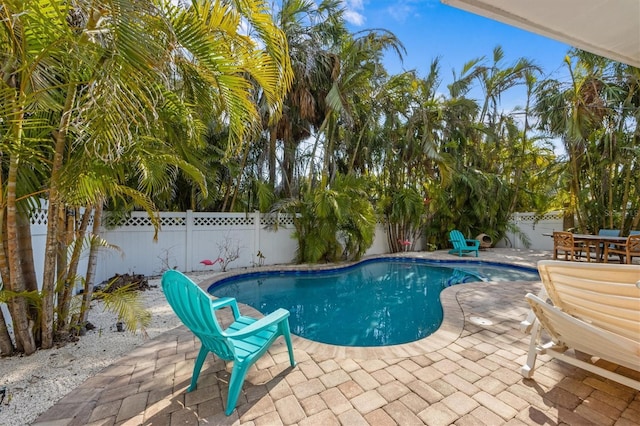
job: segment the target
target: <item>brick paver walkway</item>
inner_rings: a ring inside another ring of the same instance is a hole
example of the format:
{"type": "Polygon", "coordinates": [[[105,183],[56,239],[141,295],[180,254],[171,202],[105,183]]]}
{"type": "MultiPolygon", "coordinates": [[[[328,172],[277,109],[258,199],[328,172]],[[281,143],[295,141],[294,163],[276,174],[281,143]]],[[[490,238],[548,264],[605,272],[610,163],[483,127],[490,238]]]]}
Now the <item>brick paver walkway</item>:
{"type": "MultiPolygon", "coordinates": [[[[138,348],[118,362],[87,381],[37,419],[36,425],[256,425],[446,425],[557,424],[580,425],[640,425],[640,392],[634,390],[544,356],[540,357],[533,380],[523,379],[518,372],[526,357],[529,339],[518,328],[527,311],[523,297],[526,292],[538,293],[541,284],[528,282],[468,284],[451,287],[444,291],[445,322],[440,331],[418,343],[383,349],[348,349],[317,344],[295,337],[294,344],[297,367],[289,367],[286,347],[280,339],[249,373],[235,411],[228,418],[223,412],[230,369],[216,357],[208,356],[195,392],[186,393],[199,344],[183,326],[166,333],[138,348]]],[[[532,264],[549,253],[525,252],[513,255],[494,251],[481,253],[481,258],[532,264]]]]}

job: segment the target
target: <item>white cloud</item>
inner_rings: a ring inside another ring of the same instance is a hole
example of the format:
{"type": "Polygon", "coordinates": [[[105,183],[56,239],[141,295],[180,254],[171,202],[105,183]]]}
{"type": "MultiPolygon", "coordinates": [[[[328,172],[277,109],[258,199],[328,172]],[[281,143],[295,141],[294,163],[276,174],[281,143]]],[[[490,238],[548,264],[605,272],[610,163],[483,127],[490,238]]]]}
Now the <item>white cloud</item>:
{"type": "Polygon", "coordinates": [[[344,14],[345,19],[347,22],[357,26],[359,26],[363,25],[365,21],[365,17],[361,14],[355,11],[350,10],[346,10],[344,14]]]}
{"type": "Polygon", "coordinates": [[[421,10],[428,9],[438,6],[438,0],[398,0],[394,5],[387,7],[387,12],[391,18],[398,22],[403,23],[409,19],[416,18],[421,16],[421,10]]]}
{"type": "Polygon", "coordinates": [[[392,7],[389,7],[387,10],[390,16],[396,21],[402,23],[406,21],[408,17],[414,15],[415,8],[407,4],[398,3],[392,7]]]}
{"type": "Polygon", "coordinates": [[[345,10],[344,17],[347,22],[357,26],[363,25],[366,19],[362,13],[364,10],[363,0],[343,0],[343,5],[345,10]]]}

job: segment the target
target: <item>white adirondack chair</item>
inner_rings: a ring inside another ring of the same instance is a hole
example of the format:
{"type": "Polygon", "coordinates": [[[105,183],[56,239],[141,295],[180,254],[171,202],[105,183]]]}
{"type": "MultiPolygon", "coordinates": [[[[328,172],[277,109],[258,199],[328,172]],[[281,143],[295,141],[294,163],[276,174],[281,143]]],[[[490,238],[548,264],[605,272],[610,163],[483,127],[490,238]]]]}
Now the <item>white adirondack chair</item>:
{"type": "Polygon", "coordinates": [[[543,353],[640,391],[640,381],[600,367],[591,362],[580,359],[565,352],[570,349],[614,363],[640,372],[640,266],[566,262],[545,260],[538,263],[538,269],[545,288],[538,297],[530,293],[525,296],[535,316],[530,315],[522,324],[525,331],[532,333],[527,362],[520,371],[524,377],[531,378],[533,374],[537,355],[543,353]],[[542,328],[550,335],[552,341],[542,342],[542,328]],[[547,303],[547,297],[553,305],[547,303]]]}

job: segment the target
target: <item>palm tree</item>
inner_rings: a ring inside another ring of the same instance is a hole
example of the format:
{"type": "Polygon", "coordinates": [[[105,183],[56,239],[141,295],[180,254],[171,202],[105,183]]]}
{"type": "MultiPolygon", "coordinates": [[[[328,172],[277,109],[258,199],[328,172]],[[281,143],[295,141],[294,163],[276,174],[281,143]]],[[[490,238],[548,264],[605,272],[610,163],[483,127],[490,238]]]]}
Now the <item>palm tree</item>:
{"type": "Polygon", "coordinates": [[[638,113],[638,69],[621,65],[585,52],[575,50],[565,60],[571,80],[567,86],[556,80],[543,81],[539,89],[536,110],[543,130],[554,136],[562,137],[568,157],[564,172],[567,174],[570,217],[577,216],[579,231],[596,231],[602,227],[629,229],[633,222],[632,217],[640,206],[636,201],[638,197],[637,162],[638,144],[637,139],[638,113]]]}
{"type": "Polygon", "coordinates": [[[297,156],[298,145],[312,134],[312,130],[320,127],[324,119],[325,99],[331,87],[332,82],[339,70],[339,60],[337,54],[337,48],[346,31],[340,2],[336,0],[324,0],[318,6],[312,0],[283,0],[280,10],[276,14],[275,20],[286,36],[294,76],[291,89],[284,102],[284,113],[276,120],[271,120],[269,135],[269,182],[274,188],[276,183],[276,141],[281,140],[283,144],[282,177],[283,192],[287,196],[292,196],[295,177],[295,168],[299,163],[297,156]]]}
{"type": "Polygon", "coordinates": [[[438,60],[431,63],[429,72],[426,77],[420,78],[412,71],[391,78],[387,86],[390,88],[384,101],[384,120],[380,120],[383,124],[380,130],[383,142],[378,153],[383,164],[379,187],[380,198],[378,208],[383,217],[388,230],[389,246],[392,251],[400,251],[404,249],[403,243],[410,241],[413,248],[416,240],[422,235],[425,225],[431,218],[429,201],[439,189],[449,181],[450,160],[442,148],[444,101],[437,91],[440,83],[438,60]]]}
{"type": "MultiPolygon", "coordinates": [[[[199,0],[186,9],[166,1],[141,2],[77,1],[72,6],[66,1],[18,0],[5,2],[1,11],[2,80],[0,110],[4,128],[2,197],[0,201],[6,226],[1,249],[7,256],[0,256],[0,269],[6,289],[18,294],[27,290],[17,245],[19,197],[25,197],[27,177],[22,171],[36,169],[44,163],[41,185],[46,189],[49,213],[40,323],[43,348],[51,347],[54,339],[54,294],[61,285],[64,304],[66,287],[74,274],[73,263],[62,260],[59,244],[66,230],[60,227],[58,218],[65,217],[70,207],[94,207],[113,196],[133,199],[152,214],[154,209],[148,195],[168,184],[171,170],[179,169],[202,184],[202,172],[181,158],[176,140],[180,139],[193,146],[201,143],[202,123],[215,116],[228,122],[231,147],[236,146],[259,126],[259,114],[253,99],[256,81],[274,115],[280,111],[281,100],[292,79],[285,39],[271,20],[264,2],[257,0],[235,5],[199,0]],[[241,32],[243,18],[263,44],[263,48],[241,32]],[[130,186],[132,176],[138,176],[135,187],[130,186]],[[193,108],[197,105],[212,105],[208,108],[193,108]]],[[[10,306],[18,349],[30,355],[37,347],[32,332],[35,319],[29,316],[25,297],[13,297],[10,306]]]]}
{"type": "Polygon", "coordinates": [[[294,236],[298,241],[296,259],[299,263],[324,261],[331,262],[342,260],[358,260],[373,243],[376,223],[376,216],[370,198],[370,182],[363,178],[338,174],[332,188],[325,181],[311,189],[303,189],[300,196],[277,201],[272,208],[272,213],[280,213],[284,212],[292,214],[295,228],[294,236]]]}
{"type": "MultiPolygon", "coordinates": [[[[545,147],[538,145],[539,138],[528,138],[530,107],[525,105],[525,127],[521,130],[518,117],[519,111],[501,112],[500,101],[505,92],[522,85],[527,89],[527,99],[531,98],[539,68],[526,59],[520,59],[507,66],[503,65],[504,53],[501,47],[495,47],[489,65],[485,58],[476,58],[464,64],[459,74],[454,73],[455,79],[449,86],[449,97],[443,100],[440,109],[442,124],[435,137],[440,154],[449,158],[452,178],[447,185],[429,185],[430,199],[430,211],[437,214],[428,226],[427,239],[434,244],[445,241],[447,232],[454,227],[469,236],[482,232],[490,233],[493,240],[500,240],[507,226],[509,216],[525,197],[539,201],[528,189],[522,192],[524,174],[540,159],[549,162],[549,152],[545,147]],[[480,86],[483,95],[479,101],[470,98],[469,94],[476,85],[480,86]]],[[[544,192],[547,188],[538,188],[537,193],[544,192]]]]}
{"type": "MultiPolygon", "coordinates": [[[[318,144],[322,141],[324,154],[322,169],[322,176],[331,178],[331,172],[336,173],[339,167],[344,171],[351,173],[360,151],[367,141],[363,139],[374,126],[381,113],[379,106],[380,99],[388,89],[384,86],[389,79],[383,64],[383,54],[388,50],[394,51],[402,61],[404,46],[394,34],[387,31],[379,30],[365,30],[350,36],[344,36],[340,48],[339,55],[338,72],[332,82],[331,88],[327,94],[325,114],[321,128],[317,132],[311,160],[313,162],[318,144]]],[[[316,168],[310,166],[310,173],[316,168]]]]}

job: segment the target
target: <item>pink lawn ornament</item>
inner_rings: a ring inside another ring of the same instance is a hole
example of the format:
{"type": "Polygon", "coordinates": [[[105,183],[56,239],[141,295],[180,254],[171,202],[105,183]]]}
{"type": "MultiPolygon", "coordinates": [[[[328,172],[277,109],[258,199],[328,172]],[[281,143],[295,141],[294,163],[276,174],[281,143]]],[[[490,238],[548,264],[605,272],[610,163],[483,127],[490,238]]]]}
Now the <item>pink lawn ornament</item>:
{"type": "Polygon", "coordinates": [[[214,265],[219,262],[223,262],[223,259],[219,257],[214,261],[213,261],[209,259],[205,259],[199,262],[200,263],[206,266],[210,266],[214,265]]]}
{"type": "Polygon", "coordinates": [[[398,242],[399,244],[403,246],[403,250],[406,251],[408,250],[411,243],[409,240],[403,240],[399,239],[398,242]]]}

